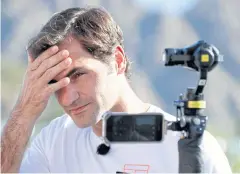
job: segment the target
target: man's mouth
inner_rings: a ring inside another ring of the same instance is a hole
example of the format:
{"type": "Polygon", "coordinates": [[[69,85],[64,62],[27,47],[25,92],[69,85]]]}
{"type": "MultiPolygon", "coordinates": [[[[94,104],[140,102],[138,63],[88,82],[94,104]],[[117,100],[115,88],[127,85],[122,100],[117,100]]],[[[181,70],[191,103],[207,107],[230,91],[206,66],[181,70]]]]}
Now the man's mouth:
{"type": "Polygon", "coordinates": [[[69,112],[73,115],[79,114],[80,113],[84,111],[89,104],[87,104],[82,106],[69,110],[71,111],[69,112]]]}

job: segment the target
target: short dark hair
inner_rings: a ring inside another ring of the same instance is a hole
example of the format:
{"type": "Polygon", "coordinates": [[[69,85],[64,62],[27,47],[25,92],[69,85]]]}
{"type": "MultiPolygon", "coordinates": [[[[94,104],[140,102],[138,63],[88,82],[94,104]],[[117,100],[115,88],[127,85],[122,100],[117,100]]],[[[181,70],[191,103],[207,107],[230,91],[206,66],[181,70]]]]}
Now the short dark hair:
{"type": "MultiPolygon", "coordinates": [[[[87,8],[70,8],[55,14],[51,18],[43,27],[37,35],[29,41],[27,49],[32,56],[36,58],[43,52],[52,46],[58,44],[70,35],[77,39],[83,46],[85,50],[92,54],[94,58],[98,59],[105,63],[109,63],[110,58],[114,53],[116,46],[119,45],[124,48],[123,43],[123,34],[121,29],[113,19],[111,15],[102,7],[97,8],[89,7],[87,8]]],[[[130,63],[128,58],[126,56],[127,62],[127,66],[125,74],[128,78],[130,76],[129,69],[130,63]]]]}

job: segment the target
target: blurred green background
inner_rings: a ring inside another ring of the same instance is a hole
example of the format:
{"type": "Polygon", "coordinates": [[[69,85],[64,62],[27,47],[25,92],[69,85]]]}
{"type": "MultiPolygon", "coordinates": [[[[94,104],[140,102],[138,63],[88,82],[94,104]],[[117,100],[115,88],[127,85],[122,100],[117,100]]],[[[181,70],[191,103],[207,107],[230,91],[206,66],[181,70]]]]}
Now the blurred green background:
{"type": "MultiPolygon", "coordinates": [[[[173,105],[173,101],[178,98],[180,93],[185,93],[187,87],[194,87],[197,82],[198,74],[181,67],[166,68],[161,60],[163,49],[168,47],[179,48],[192,44],[201,39],[213,44],[217,47],[224,56],[224,62],[212,71],[209,75],[207,86],[205,90],[205,98],[207,102],[207,108],[204,113],[209,116],[209,121],[207,129],[215,136],[229,159],[233,172],[240,172],[240,79],[240,51],[239,47],[240,33],[240,14],[239,10],[240,4],[240,0],[122,0],[23,0],[19,1],[15,0],[2,0],[1,23],[1,51],[2,81],[1,90],[2,94],[1,107],[1,128],[5,123],[9,116],[9,114],[16,101],[21,85],[27,64],[27,60],[25,47],[29,39],[40,30],[40,27],[56,12],[69,7],[77,6],[82,7],[88,5],[100,5],[107,9],[114,17],[124,31],[125,47],[126,52],[133,62],[132,66],[132,71],[133,75],[131,84],[139,96],[146,101],[162,107],[166,111],[174,115],[176,110],[173,105]]],[[[52,119],[64,114],[53,95],[50,101],[47,108],[37,122],[33,133],[33,137],[39,132],[42,127],[47,125],[52,119]]]]}

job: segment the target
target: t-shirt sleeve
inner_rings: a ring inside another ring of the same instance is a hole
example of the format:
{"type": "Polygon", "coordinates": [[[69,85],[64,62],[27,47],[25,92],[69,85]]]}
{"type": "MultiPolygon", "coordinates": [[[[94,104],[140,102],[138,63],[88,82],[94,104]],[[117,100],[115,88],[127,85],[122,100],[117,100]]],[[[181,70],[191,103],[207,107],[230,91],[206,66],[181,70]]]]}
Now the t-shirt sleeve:
{"type": "Polygon", "coordinates": [[[232,173],[231,168],[229,164],[229,162],[224,152],[221,147],[218,143],[217,141],[209,132],[205,131],[202,147],[204,149],[205,153],[205,162],[209,165],[206,165],[205,171],[208,173],[222,173],[227,174],[232,173]]]}
{"type": "Polygon", "coordinates": [[[44,128],[34,139],[31,143],[30,145],[25,152],[24,157],[21,164],[20,169],[20,173],[47,173],[49,172],[48,163],[49,165],[48,160],[46,154],[46,146],[45,144],[47,140],[48,129],[46,128],[44,128]]]}

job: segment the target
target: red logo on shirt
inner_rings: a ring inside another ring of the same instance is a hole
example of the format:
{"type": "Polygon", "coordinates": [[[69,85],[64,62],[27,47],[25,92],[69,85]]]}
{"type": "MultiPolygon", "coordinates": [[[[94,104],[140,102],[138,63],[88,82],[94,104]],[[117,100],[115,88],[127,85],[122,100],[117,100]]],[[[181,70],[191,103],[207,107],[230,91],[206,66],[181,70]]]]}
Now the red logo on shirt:
{"type": "Polygon", "coordinates": [[[136,173],[134,174],[141,173],[148,173],[150,168],[150,165],[136,164],[125,164],[124,167],[124,172],[129,173],[136,173]]]}

